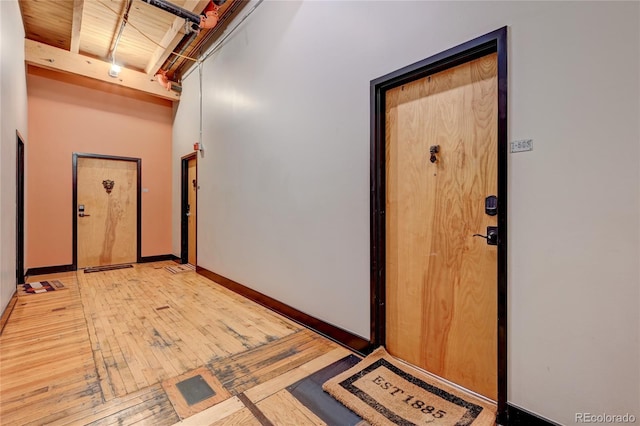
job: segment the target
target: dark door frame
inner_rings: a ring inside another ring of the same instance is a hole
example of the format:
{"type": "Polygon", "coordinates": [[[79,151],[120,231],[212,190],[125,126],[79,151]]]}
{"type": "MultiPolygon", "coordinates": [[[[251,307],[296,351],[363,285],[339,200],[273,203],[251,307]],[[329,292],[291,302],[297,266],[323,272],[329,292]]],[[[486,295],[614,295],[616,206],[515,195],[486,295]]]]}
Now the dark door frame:
{"type": "Polygon", "coordinates": [[[371,81],[370,87],[371,103],[371,129],[370,187],[371,191],[370,209],[371,231],[370,249],[371,261],[371,341],[373,348],[386,343],[386,320],[385,316],[386,280],[385,265],[386,261],[385,198],[386,187],[385,176],[386,171],[385,156],[385,112],[386,92],[401,85],[445,70],[492,53],[497,53],[498,72],[498,172],[498,220],[499,234],[497,250],[497,317],[498,360],[497,371],[498,375],[497,396],[498,422],[506,425],[507,391],[507,166],[508,144],[507,121],[507,26],[492,32],[371,81]]]}
{"type": "Polygon", "coordinates": [[[77,227],[77,183],[77,167],[79,158],[88,158],[114,160],[135,162],[137,166],[137,174],[136,209],[137,213],[136,224],[137,243],[136,252],[136,262],[139,263],[142,261],[141,250],[141,235],[142,237],[141,227],[141,158],[126,157],[85,153],[74,153],[72,157],[72,176],[73,194],[72,198],[73,236],[73,258],[72,269],[77,270],[77,240],[78,236],[77,227]]]}
{"type": "MultiPolygon", "coordinates": [[[[196,171],[197,169],[197,151],[181,157],[181,257],[181,263],[184,264],[188,263],[188,221],[187,217],[188,195],[189,186],[188,177],[188,164],[191,159],[196,159],[196,171]]],[[[196,192],[196,201],[197,199],[197,190],[196,192]]],[[[197,221],[196,223],[196,231],[197,229],[197,221]]]]}
{"type": "Polygon", "coordinates": [[[16,276],[17,284],[24,284],[25,277],[24,258],[24,148],[24,143],[22,137],[18,131],[16,131],[16,276]]]}

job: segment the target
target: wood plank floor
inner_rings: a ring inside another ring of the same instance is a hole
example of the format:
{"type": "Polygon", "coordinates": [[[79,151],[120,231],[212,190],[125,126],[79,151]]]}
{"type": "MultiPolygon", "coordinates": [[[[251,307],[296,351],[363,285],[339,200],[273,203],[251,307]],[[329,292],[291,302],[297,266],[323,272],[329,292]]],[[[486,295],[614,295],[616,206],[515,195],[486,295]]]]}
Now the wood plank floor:
{"type": "Polygon", "coordinates": [[[53,279],[61,281],[66,289],[40,294],[20,294],[0,338],[0,423],[9,425],[112,425],[173,425],[206,425],[325,424],[284,389],[299,380],[350,354],[349,350],[216,284],[192,271],[174,274],[164,268],[174,262],[157,262],[116,270],[86,274],[82,272],[30,277],[29,282],[53,279]],[[180,408],[179,394],[165,388],[195,370],[206,371],[222,388],[218,393],[226,399],[187,417],[180,408]]]}

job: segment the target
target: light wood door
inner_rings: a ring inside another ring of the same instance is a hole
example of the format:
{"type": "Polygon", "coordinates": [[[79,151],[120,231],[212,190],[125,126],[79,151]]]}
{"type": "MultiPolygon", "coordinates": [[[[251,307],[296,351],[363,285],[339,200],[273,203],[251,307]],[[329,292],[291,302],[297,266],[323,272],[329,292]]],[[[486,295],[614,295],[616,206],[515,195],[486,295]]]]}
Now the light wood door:
{"type": "Polygon", "coordinates": [[[137,259],[137,162],[120,160],[80,157],[77,161],[77,203],[76,209],[77,221],[77,267],[82,268],[127,263],[135,263],[137,259]],[[112,189],[108,193],[106,181],[114,181],[112,189]]]}
{"type": "Polygon", "coordinates": [[[492,54],[390,90],[386,95],[386,344],[390,353],[439,376],[492,399],[497,400],[497,247],[472,234],[485,234],[488,225],[497,225],[497,216],[485,215],[485,197],[497,194],[497,55],[492,54]],[[430,161],[430,146],[440,146],[434,163],[430,161]]]}
{"type": "Polygon", "coordinates": [[[197,244],[196,240],[197,210],[197,158],[188,159],[188,205],[187,209],[188,213],[188,263],[193,265],[197,265],[196,250],[197,244]]]}

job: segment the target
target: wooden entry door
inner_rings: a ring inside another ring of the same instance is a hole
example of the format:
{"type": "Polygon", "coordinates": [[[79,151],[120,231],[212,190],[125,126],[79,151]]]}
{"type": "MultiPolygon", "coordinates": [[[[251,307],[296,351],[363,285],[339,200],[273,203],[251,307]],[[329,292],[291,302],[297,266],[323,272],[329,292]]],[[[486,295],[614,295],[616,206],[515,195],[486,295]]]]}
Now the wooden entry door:
{"type": "Polygon", "coordinates": [[[497,226],[497,217],[485,214],[485,198],[497,194],[497,157],[498,109],[497,54],[493,53],[386,91],[386,151],[386,347],[391,354],[470,390],[496,401],[498,384],[497,365],[497,247],[473,234],[486,234],[488,226],[497,226]]]}
{"type": "Polygon", "coordinates": [[[197,206],[197,157],[194,156],[188,160],[188,181],[187,186],[188,190],[187,203],[187,213],[188,239],[188,263],[195,266],[197,263],[196,253],[197,242],[196,244],[197,206]]]}
{"type": "Polygon", "coordinates": [[[138,257],[139,237],[138,227],[139,159],[120,159],[100,157],[83,157],[76,158],[76,200],[75,211],[77,223],[77,267],[81,268],[128,263],[135,263],[138,257]]]}

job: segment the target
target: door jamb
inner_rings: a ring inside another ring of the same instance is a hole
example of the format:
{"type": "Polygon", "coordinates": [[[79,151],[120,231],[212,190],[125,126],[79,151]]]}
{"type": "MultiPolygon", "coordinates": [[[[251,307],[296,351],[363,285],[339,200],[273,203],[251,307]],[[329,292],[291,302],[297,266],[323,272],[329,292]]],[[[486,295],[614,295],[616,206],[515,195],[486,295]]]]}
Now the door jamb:
{"type": "Polygon", "coordinates": [[[25,279],[24,256],[24,178],[24,157],[25,147],[23,139],[19,132],[16,130],[16,276],[17,284],[24,284],[25,279]]]}
{"type": "MultiPolygon", "coordinates": [[[[188,164],[191,159],[196,159],[196,171],[197,169],[197,153],[195,152],[181,157],[181,252],[180,261],[183,265],[188,263],[188,222],[186,214],[187,212],[189,183],[188,180],[188,164]]],[[[197,196],[197,190],[196,192],[196,198],[197,196]]],[[[196,224],[196,230],[197,228],[197,222],[196,224]]],[[[197,232],[196,237],[197,239],[197,232]]]]}
{"type": "Polygon", "coordinates": [[[385,126],[385,104],[387,91],[401,85],[442,71],[492,53],[497,53],[498,113],[497,133],[498,141],[498,219],[499,235],[497,249],[497,335],[498,353],[497,372],[498,376],[497,391],[497,420],[499,424],[506,424],[507,416],[507,239],[507,166],[508,144],[507,119],[507,26],[494,31],[371,81],[370,88],[370,135],[371,140],[370,175],[371,183],[370,214],[371,238],[370,242],[371,270],[370,294],[371,302],[371,348],[386,344],[385,330],[386,322],[385,300],[386,296],[386,245],[385,214],[386,203],[385,126]]]}
{"type": "Polygon", "coordinates": [[[77,201],[78,196],[77,191],[77,167],[79,158],[88,158],[114,160],[136,162],[137,166],[136,170],[137,174],[136,209],[137,213],[136,224],[137,243],[136,252],[136,262],[139,263],[142,261],[141,248],[141,164],[141,158],[126,157],[85,153],[78,153],[74,152],[72,156],[72,179],[73,191],[72,200],[73,232],[72,237],[73,239],[72,270],[77,270],[77,246],[78,242],[77,221],[77,201]]]}

